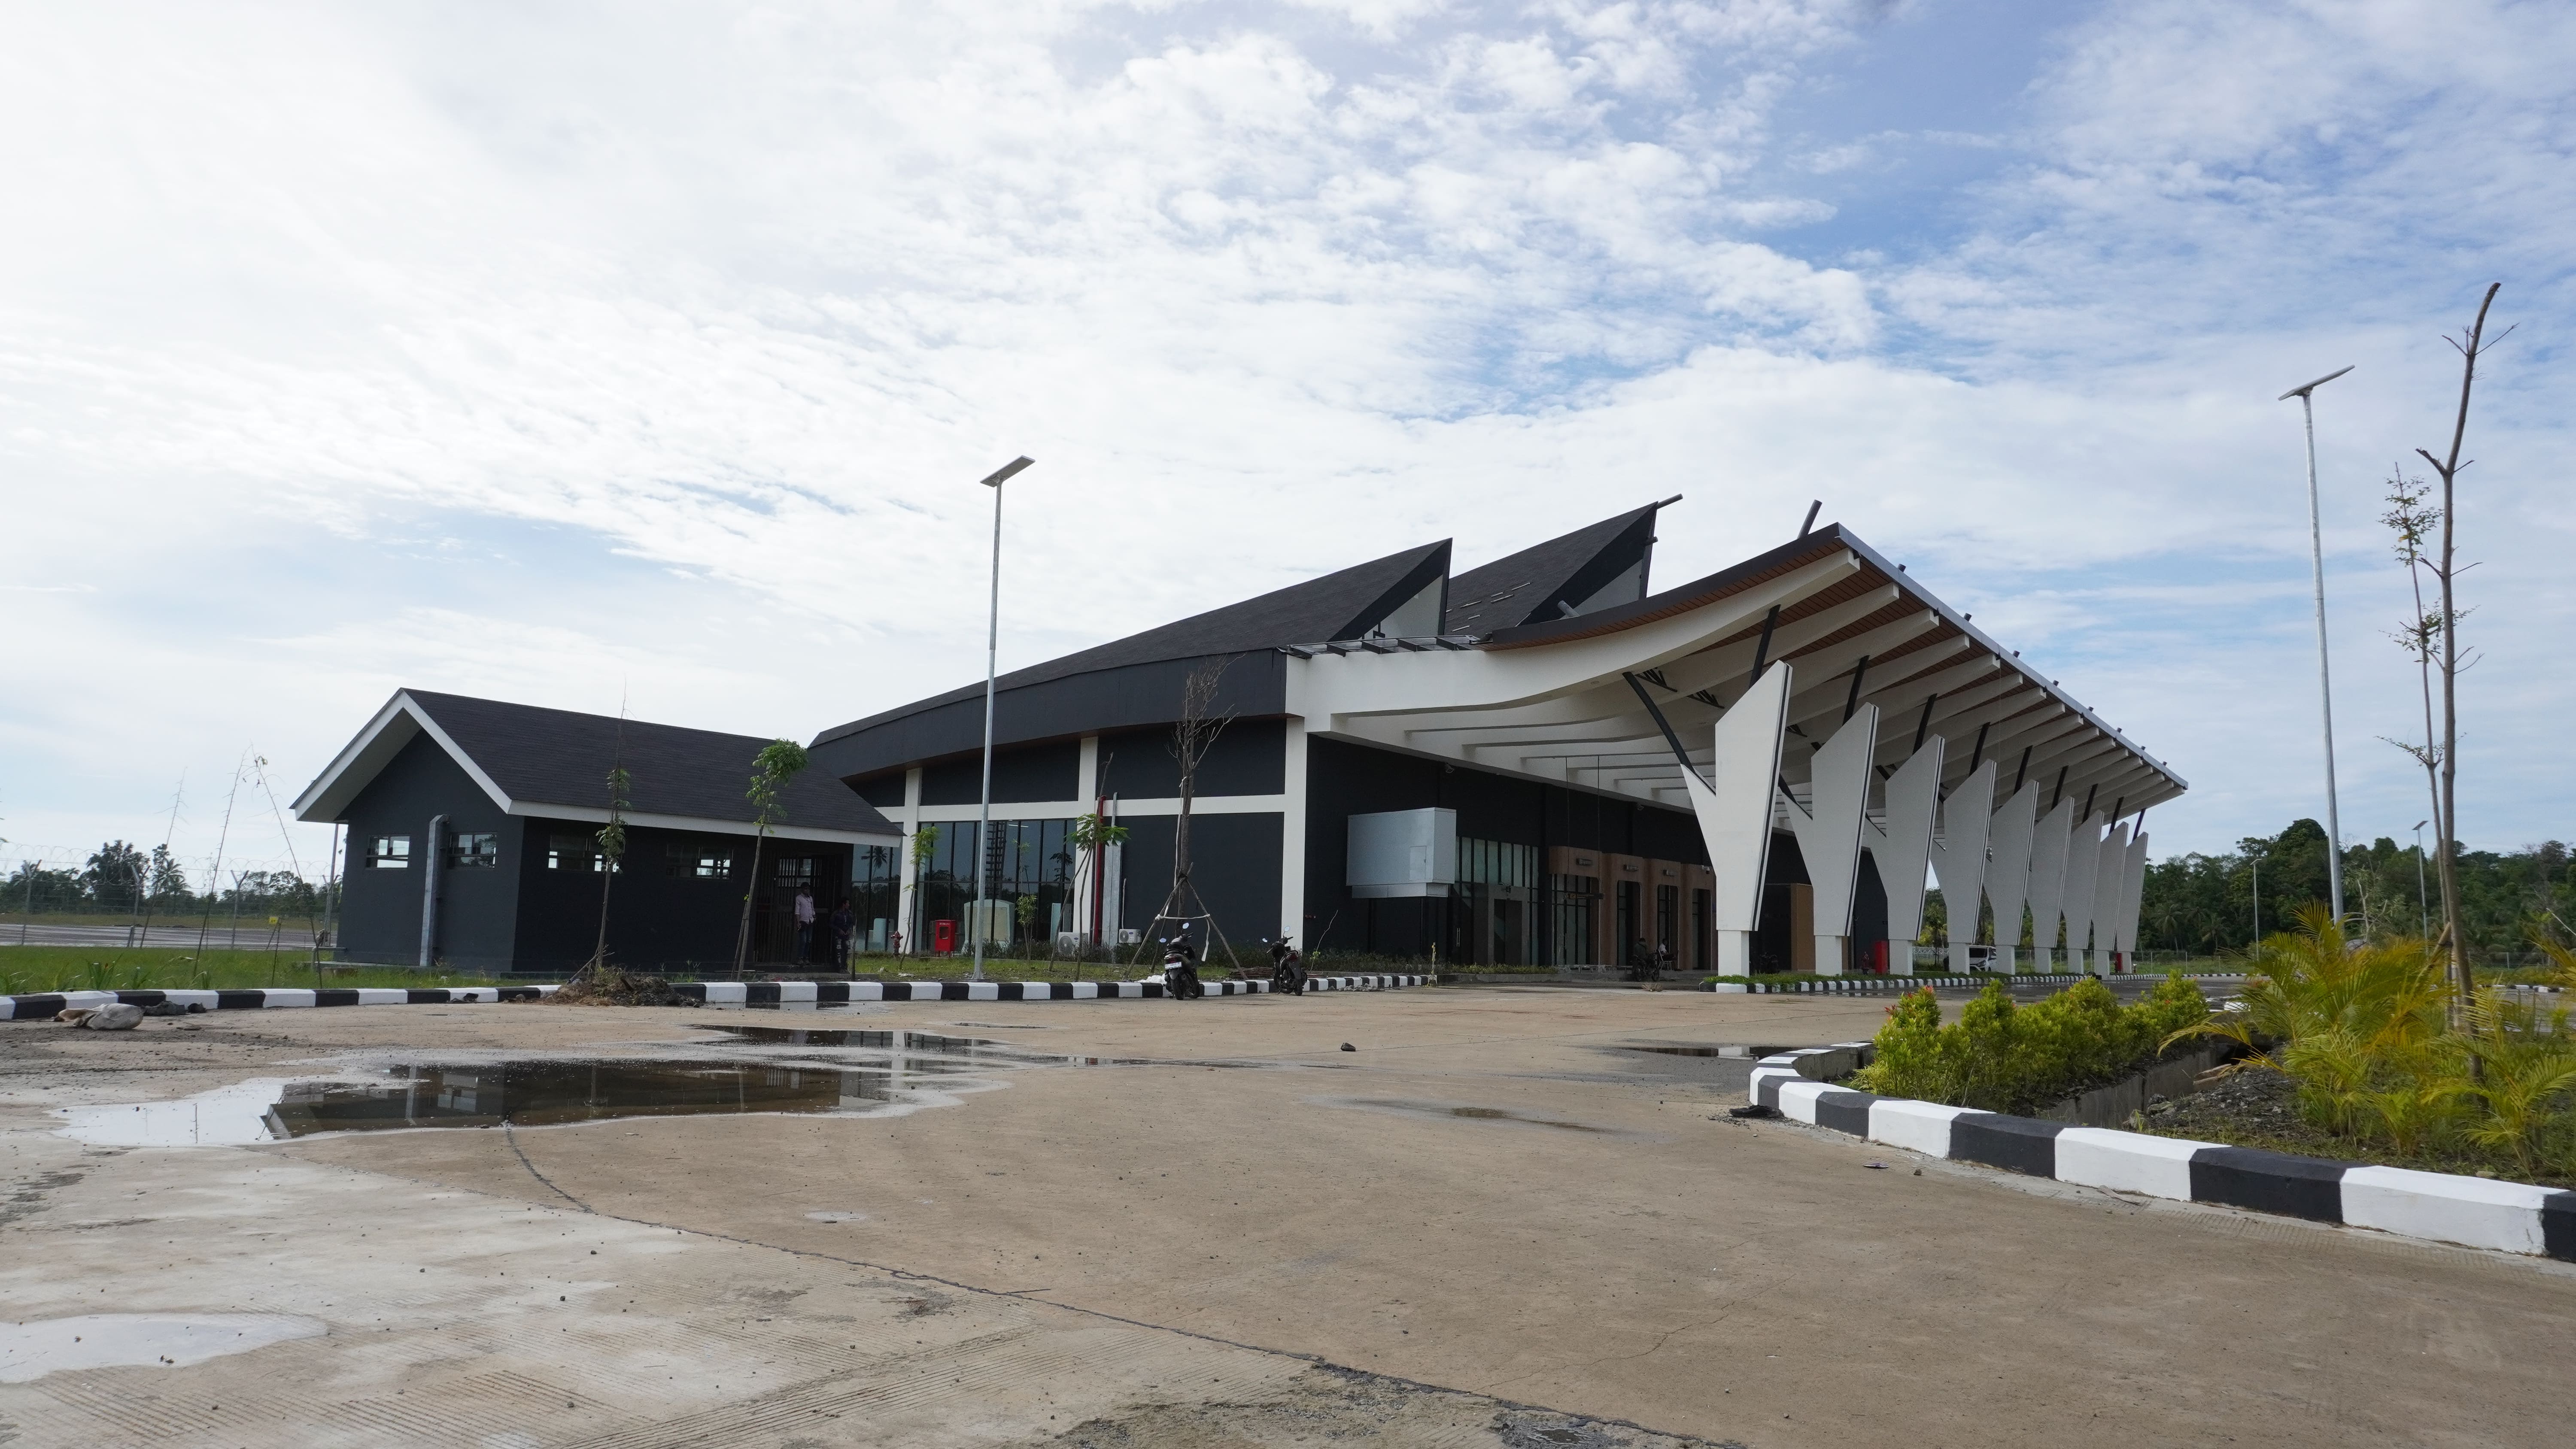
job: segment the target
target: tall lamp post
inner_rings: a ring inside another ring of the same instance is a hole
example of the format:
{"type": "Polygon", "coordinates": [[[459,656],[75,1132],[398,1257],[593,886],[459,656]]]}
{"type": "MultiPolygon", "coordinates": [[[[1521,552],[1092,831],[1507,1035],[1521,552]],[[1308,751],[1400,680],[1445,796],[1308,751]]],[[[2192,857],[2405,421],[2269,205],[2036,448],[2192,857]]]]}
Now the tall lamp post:
{"type": "Polygon", "coordinates": [[[2321,707],[2326,783],[2326,826],[2329,837],[2328,863],[2331,911],[2339,923],[2345,913],[2340,850],[2340,837],[2335,770],[2319,499],[2313,421],[2312,393],[2315,389],[2354,370],[2348,366],[2283,393],[2277,401],[2297,397],[2302,403],[2306,448],[2310,509],[2314,595],[2319,651],[2321,707]]]}
{"type": "Polygon", "coordinates": [[[989,911],[987,895],[991,856],[990,841],[991,784],[994,749],[995,670],[998,636],[998,581],[1001,550],[1002,485],[1035,461],[1022,455],[980,481],[994,490],[995,504],[988,615],[988,665],[985,698],[976,884],[969,928],[973,943],[972,980],[982,981],[985,944],[985,926],[989,911]]]}

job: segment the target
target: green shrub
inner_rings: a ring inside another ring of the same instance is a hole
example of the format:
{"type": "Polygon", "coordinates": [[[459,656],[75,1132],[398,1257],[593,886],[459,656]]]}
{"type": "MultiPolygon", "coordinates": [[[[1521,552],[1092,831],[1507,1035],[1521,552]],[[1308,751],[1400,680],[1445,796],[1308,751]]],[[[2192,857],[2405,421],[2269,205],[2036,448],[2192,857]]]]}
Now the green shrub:
{"type": "MultiPolygon", "coordinates": [[[[2493,985],[2482,986],[2467,1003],[2456,1003],[2439,950],[2420,938],[2353,943],[2322,906],[2301,912],[2298,928],[2261,942],[2250,955],[2244,1011],[2184,1029],[2185,1033],[2228,1038],[2254,1049],[2243,1066],[2283,1071],[2295,1084],[2299,1106],[2311,1124],[2339,1136],[2408,1155],[2441,1148],[2485,1156],[2522,1173],[2576,1175],[2576,1034],[2567,1008],[2549,1009],[2511,999],[2493,985]]],[[[2544,937],[2538,942],[2570,984],[2576,984],[2576,958],[2544,937]]]]}
{"type": "Polygon", "coordinates": [[[2028,1008],[2016,1005],[2002,980],[1993,981],[1963,1008],[1958,1023],[1942,1026],[1937,1002],[1929,990],[1910,993],[1889,1009],[1889,1020],[1876,1037],[1874,1063],[1860,1074],[1855,1085],[1879,1093],[2017,1114],[2041,1110],[2070,1095],[2124,1075],[2152,1061],[2170,1037],[2207,1019],[2206,1002],[2190,981],[2173,974],[2133,1006],[2123,1007],[2104,982],[2088,978],[2028,1008]]]}

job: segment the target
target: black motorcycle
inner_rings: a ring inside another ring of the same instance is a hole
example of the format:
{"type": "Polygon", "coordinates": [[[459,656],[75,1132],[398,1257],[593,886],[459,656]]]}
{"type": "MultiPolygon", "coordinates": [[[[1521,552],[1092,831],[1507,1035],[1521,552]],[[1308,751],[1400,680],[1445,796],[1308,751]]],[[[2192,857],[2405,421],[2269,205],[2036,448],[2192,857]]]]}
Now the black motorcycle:
{"type": "Polygon", "coordinates": [[[1307,982],[1307,973],[1300,955],[1286,939],[1268,940],[1272,962],[1270,984],[1274,993],[1293,995],[1304,995],[1307,982]]]}
{"type": "Polygon", "coordinates": [[[1166,998],[1179,1000],[1194,1000],[1204,997],[1205,989],[1185,940],[1166,941],[1166,953],[1162,966],[1166,998]]]}

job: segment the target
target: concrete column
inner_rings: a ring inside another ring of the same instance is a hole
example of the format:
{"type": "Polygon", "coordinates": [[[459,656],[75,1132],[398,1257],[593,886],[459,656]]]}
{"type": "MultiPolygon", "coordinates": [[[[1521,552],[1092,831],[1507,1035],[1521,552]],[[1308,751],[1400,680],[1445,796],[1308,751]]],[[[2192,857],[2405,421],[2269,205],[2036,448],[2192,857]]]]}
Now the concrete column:
{"type": "Polygon", "coordinates": [[[2081,967],[2085,962],[2087,942],[2093,927],[2093,908],[2104,844],[2103,831],[2108,819],[2097,813],[2070,831],[2065,872],[2061,893],[2062,915],[2065,921],[2069,967],[2081,967]]]}
{"type": "Polygon", "coordinates": [[[1304,719],[1292,715],[1284,723],[1283,792],[1280,895],[1278,936],[1294,941],[1300,951],[1311,952],[1316,944],[1305,940],[1303,917],[1307,829],[1307,777],[1308,745],[1304,719]]]}
{"type": "Polygon", "coordinates": [[[1931,846],[1931,864],[1943,890],[1950,917],[1950,970],[1963,975],[1970,967],[1970,949],[1976,939],[1988,864],[1988,840],[1997,767],[1993,760],[1984,761],[1948,796],[1941,809],[1942,830],[1931,846]]]}
{"type": "Polygon", "coordinates": [[[1856,710],[1814,756],[1811,771],[1811,799],[1806,808],[1791,801],[1790,820],[1814,890],[1816,973],[1836,976],[1847,970],[1851,922],[1864,820],[1879,721],[1878,706],[1867,703],[1856,710]]]}
{"type": "Polygon", "coordinates": [[[902,829],[902,839],[899,848],[899,893],[897,918],[893,930],[901,935],[903,950],[919,952],[923,944],[913,938],[918,934],[915,904],[917,882],[913,850],[914,837],[920,827],[923,770],[918,766],[907,771],[904,802],[900,810],[899,823],[902,829]]]}
{"type": "Polygon", "coordinates": [[[1921,927],[1934,816],[1938,808],[1944,739],[1932,735],[1885,784],[1885,826],[1864,821],[1864,837],[1888,902],[1888,960],[1890,974],[1912,975],[1912,947],[1921,927]]]}
{"type": "Polygon", "coordinates": [[[2118,926],[2126,872],[2129,828],[2125,822],[2114,825],[2100,847],[2089,914],[2093,945],[2093,968],[2103,975],[2112,974],[2117,968],[2118,926]]]}
{"type": "Polygon", "coordinates": [[[2022,918],[2030,887],[2030,868],[2039,794],[2039,787],[2025,783],[1995,812],[1990,823],[1991,855],[1985,877],[1986,898],[1992,909],[1998,969],[2007,973],[2021,970],[2017,957],[2022,918]]]}
{"type": "MultiPolygon", "coordinates": [[[[1077,860],[1068,927],[1082,940],[1088,941],[1092,938],[1093,911],[1105,862],[1095,857],[1077,860]]],[[[1093,809],[1099,797],[1099,748],[1096,734],[1081,737],[1078,755],[1076,797],[1085,815],[1093,809]]]]}
{"type": "Polygon", "coordinates": [[[2055,942],[2062,915],[2062,900],[2074,802],[2063,798],[2035,824],[2032,834],[2029,902],[2032,918],[2036,967],[2043,972],[2055,969],[2055,942]]]}
{"type": "Polygon", "coordinates": [[[2147,849],[2149,837],[2144,831],[2142,816],[2138,828],[2127,849],[2117,921],[2116,949],[2133,954],[2137,948],[2139,915],[2141,911],[2143,880],[2148,862],[2147,849]]]}
{"type": "MultiPolygon", "coordinates": [[[[1711,924],[1718,941],[1719,974],[1750,974],[1752,932],[1758,928],[1788,699],[1792,690],[1793,670],[1787,662],[1774,662],[1713,728],[1711,778],[1703,781],[1693,769],[1682,771],[1712,867],[1711,924]]],[[[1605,868],[1601,917],[1610,914],[1611,875],[1605,868]]]]}

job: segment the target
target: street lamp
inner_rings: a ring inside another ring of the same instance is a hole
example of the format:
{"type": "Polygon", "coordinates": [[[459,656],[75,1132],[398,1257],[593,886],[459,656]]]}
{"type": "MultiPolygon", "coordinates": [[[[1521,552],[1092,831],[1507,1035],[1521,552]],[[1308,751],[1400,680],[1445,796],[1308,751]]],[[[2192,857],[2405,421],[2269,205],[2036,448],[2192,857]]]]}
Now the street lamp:
{"type": "Polygon", "coordinates": [[[971,979],[982,981],[986,922],[989,912],[987,894],[990,863],[990,815],[994,736],[995,668],[998,638],[998,579],[1001,550],[1001,526],[1003,483],[1034,464],[1032,459],[1022,455],[980,481],[994,490],[995,505],[988,613],[988,665],[984,709],[983,749],[975,897],[971,907],[970,934],[974,942],[971,979]]]}
{"type": "Polygon", "coordinates": [[[2350,365],[2283,393],[2278,400],[2301,399],[2305,431],[2310,507],[2314,593],[2320,660],[2321,713],[2324,747],[2330,902],[2333,915],[2339,923],[2344,913],[2339,821],[2335,775],[2320,517],[2311,395],[2316,388],[2353,370],[2350,365]]]}

